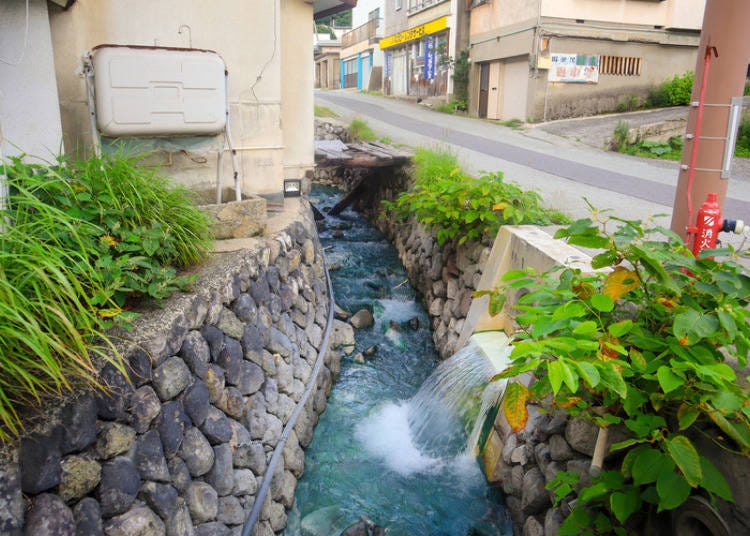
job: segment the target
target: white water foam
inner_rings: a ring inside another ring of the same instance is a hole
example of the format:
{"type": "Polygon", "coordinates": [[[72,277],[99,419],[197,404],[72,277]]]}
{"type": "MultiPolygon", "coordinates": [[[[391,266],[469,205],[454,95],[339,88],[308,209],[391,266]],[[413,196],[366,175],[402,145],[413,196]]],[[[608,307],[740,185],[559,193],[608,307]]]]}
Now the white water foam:
{"type": "Polygon", "coordinates": [[[386,467],[402,476],[408,477],[417,474],[449,473],[452,479],[454,492],[458,493],[465,488],[469,488],[475,484],[478,478],[482,478],[481,471],[473,455],[466,450],[452,457],[434,457],[421,452],[414,442],[409,426],[409,401],[388,402],[375,409],[369,416],[359,423],[355,431],[355,437],[363,446],[369,455],[381,461],[386,467]]]}
{"type": "Polygon", "coordinates": [[[381,299],[376,301],[375,310],[375,316],[376,322],[381,325],[388,326],[388,322],[393,321],[399,323],[403,323],[407,322],[413,318],[424,315],[417,303],[412,300],[407,301],[403,301],[395,299],[381,299]]]}
{"type": "Polygon", "coordinates": [[[355,433],[357,439],[372,456],[381,460],[389,469],[398,473],[403,476],[407,476],[421,472],[428,472],[439,468],[442,464],[443,460],[423,454],[412,441],[408,418],[409,411],[408,402],[388,402],[379,407],[372,413],[358,424],[355,433]]]}

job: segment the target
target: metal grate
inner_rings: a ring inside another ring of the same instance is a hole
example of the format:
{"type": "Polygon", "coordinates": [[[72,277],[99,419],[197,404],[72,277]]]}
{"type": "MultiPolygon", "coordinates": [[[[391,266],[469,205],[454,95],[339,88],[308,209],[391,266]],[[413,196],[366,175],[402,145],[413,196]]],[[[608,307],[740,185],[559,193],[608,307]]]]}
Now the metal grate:
{"type": "Polygon", "coordinates": [[[642,58],[636,57],[608,56],[602,55],[600,57],[599,74],[604,75],[635,76],[641,76],[642,58]]]}

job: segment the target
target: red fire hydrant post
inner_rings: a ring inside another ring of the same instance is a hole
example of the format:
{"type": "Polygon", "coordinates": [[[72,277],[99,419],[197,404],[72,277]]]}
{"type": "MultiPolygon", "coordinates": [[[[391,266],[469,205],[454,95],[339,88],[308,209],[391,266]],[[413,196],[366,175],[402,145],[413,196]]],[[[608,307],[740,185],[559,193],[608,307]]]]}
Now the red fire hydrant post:
{"type": "Polygon", "coordinates": [[[718,194],[713,192],[708,194],[698,213],[697,223],[693,240],[692,249],[693,254],[697,257],[702,250],[713,249],[716,247],[718,233],[722,230],[723,224],[723,220],[721,216],[721,208],[718,202],[718,194]]]}

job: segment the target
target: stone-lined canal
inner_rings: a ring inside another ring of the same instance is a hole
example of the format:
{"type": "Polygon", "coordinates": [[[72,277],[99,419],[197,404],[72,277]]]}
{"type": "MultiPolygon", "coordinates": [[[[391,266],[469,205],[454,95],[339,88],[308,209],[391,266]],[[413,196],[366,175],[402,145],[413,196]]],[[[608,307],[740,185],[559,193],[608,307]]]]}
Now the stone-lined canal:
{"type": "MultiPolygon", "coordinates": [[[[377,351],[362,363],[346,357],[342,363],[340,377],[331,394],[327,408],[316,427],[312,444],[306,451],[305,473],[299,483],[285,535],[336,536],[363,515],[387,529],[387,533],[394,536],[447,535],[497,535],[511,532],[497,492],[488,487],[474,458],[465,454],[444,456],[424,454],[412,444],[408,422],[408,401],[436,366],[438,358],[434,348],[426,314],[418,302],[395,251],[380,233],[354,212],[347,210],[338,218],[328,217],[320,233],[331,273],[337,305],[352,313],[366,307],[374,313],[374,326],[357,330],[355,355],[376,346],[377,351]]],[[[340,193],[330,189],[315,188],[313,203],[322,211],[334,205],[340,193]]]]}

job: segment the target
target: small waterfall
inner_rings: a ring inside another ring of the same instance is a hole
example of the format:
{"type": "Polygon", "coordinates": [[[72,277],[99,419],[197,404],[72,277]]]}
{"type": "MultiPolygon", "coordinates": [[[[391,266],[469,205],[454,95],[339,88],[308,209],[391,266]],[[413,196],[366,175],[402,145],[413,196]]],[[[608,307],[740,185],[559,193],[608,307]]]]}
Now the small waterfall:
{"type": "Polygon", "coordinates": [[[490,409],[496,402],[504,387],[504,382],[497,381],[489,384],[490,379],[505,367],[510,349],[507,336],[499,332],[473,335],[465,347],[439,365],[409,402],[408,418],[413,441],[420,451],[433,456],[454,456],[466,450],[471,452],[475,446],[485,417],[490,409]]]}
{"type": "Polygon", "coordinates": [[[450,358],[441,363],[425,381],[417,393],[409,400],[385,403],[357,425],[356,436],[372,456],[382,460],[392,470],[403,475],[425,472],[440,468],[452,467],[469,473],[469,465],[486,416],[504,390],[505,381],[489,382],[492,377],[506,367],[511,349],[506,335],[500,331],[474,334],[466,346],[450,358]]]}

